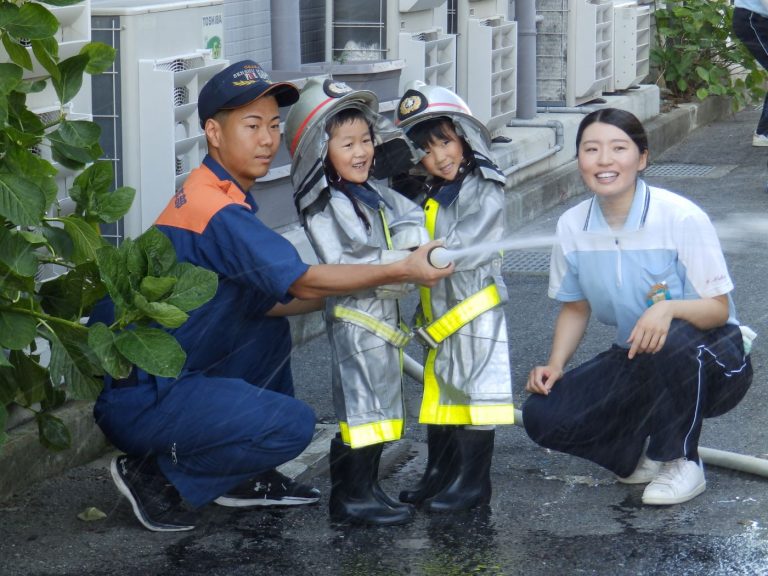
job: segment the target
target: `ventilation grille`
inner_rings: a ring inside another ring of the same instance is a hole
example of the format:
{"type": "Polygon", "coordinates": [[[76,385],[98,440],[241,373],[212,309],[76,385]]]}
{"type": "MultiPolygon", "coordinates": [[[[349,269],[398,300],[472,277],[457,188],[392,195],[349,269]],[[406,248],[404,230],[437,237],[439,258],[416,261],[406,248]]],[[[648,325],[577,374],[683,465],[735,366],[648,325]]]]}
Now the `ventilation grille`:
{"type": "Polygon", "coordinates": [[[189,89],[185,86],[174,87],[173,93],[173,97],[174,107],[179,107],[187,104],[190,102],[190,98],[189,89]]]}

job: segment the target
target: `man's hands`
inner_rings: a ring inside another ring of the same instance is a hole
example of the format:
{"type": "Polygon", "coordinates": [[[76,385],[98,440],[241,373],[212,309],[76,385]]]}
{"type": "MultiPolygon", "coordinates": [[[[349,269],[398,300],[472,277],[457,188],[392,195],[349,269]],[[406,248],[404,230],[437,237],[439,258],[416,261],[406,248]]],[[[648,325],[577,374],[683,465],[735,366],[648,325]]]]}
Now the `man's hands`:
{"type": "Polygon", "coordinates": [[[427,257],[432,248],[442,245],[442,241],[433,241],[422,245],[404,260],[400,262],[407,267],[406,273],[409,277],[408,282],[422,285],[427,287],[431,287],[435,285],[443,278],[453,273],[455,266],[453,263],[444,268],[436,268],[430,264],[427,257]]]}

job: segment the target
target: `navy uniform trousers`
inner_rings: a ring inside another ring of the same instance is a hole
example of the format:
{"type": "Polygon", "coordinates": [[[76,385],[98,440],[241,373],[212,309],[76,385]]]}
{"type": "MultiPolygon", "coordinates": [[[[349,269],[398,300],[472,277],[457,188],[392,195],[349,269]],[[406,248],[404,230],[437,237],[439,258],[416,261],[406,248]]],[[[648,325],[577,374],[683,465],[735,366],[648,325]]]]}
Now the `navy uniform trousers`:
{"type": "Polygon", "coordinates": [[[703,418],[718,416],[736,406],[751,385],[752,369],[749,357],[744,355],[742,336],[738,326],[730,325],[702,332],[686,322],[673,320],[664,348],[655,354],[641,354],[629,361],[626,349],[615,346],[565,374],[554,386],[549,395],[531,394],[523,405],[523,420],[526,431],[532,440],[542,446],[590,460],[622,477],[628,476],[634,471],[648,437],[647,457],[660,462],[685,457],[698,462],[698,444],[703,418]]]}
{"type": "Polygon", "coordinates": [[[284,365],[277,367],[272,377],[264,378],[262,362],[252,347],[245,346],[206,371],[183,374],[160,393],[153,378],[129,386],[107,383],[94,408],[97,423],[117,448],[133,456],[155,456],[160,468],[189,504],[198,507],[210,502],[246,480],[298,456],[310,442],[314,434],[315,414],[308,405],[294,397],[288,355],[284,365]]]}

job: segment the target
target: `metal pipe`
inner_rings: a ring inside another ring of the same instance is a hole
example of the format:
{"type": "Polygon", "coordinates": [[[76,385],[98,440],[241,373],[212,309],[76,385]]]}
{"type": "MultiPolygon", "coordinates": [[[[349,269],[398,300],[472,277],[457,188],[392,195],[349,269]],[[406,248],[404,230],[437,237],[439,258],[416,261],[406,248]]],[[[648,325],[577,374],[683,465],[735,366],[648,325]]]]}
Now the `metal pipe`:
{"type": "MultiPolygon", "coordinates": [[[[700,456],[704,462],[711,465],[765,477],[768,477],[768,460],[746,455],[715,449],[708,448],[699,446],[698,451],[700,456]]],[[[404,354],[404,370],[406,374],[419,382],[423,382],[423,366],[407,354],[404,354]]],[[[515,425],[523,426],[522,412],[518,409],[514,409],[515,425]]]]}
{"type": "Polygon", "coordinates": [[[564,130],[563,123],[557,120],[537,120],[513,119],[505,125],[508,127],[519,127],[550,128],[554,130],[556,139],[555,145],[542,153],[529,158],[524,161],[506,168],[502,170],[504,175],[508,176],[549,157],[554,155],[564,148],[564,130]]]}
{"type": "Polygon", "coordinates": [[[592,112],[604,108],[601,106],[598,107],[582,106],[569,107],[565,106],[537,106],[537,112],[542,113],[565,113],[588,114],[592,112]]]}
{"type": "Polygon", "coordinates": [[[516,0],[515,7],[515,18],[518,24],[518,61],[517,84],[517,107],[516,114],[519,119],[530,119],[536,117],[537,92],[536,47],[536,13],[535,0],[516,0]]]}
{"type": "Polygon", "coordinates": [[[301,69],[300,13],[299,0],[270,0],[271,20],[271,42],[272,70],[284,70],[295,71],[301,69]]]}

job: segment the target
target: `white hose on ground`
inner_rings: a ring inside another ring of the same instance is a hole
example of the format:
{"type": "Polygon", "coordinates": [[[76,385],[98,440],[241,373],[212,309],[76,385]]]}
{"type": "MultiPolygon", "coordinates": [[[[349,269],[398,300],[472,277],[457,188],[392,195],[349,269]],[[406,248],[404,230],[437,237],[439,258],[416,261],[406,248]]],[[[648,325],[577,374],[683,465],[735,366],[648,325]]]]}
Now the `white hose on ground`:
{"type": "MultiPolygon", "coordinates": [[[[762,476],[768,478],[768,460],[756,457],[715,449],[700,447],[698,449],[701,459],[707,464],[762,476]]],[[[423,366],[407,354],[404,354],[404,370],[406,374],[420,382],[423,382],[423,366]]],[[[523,426],[522,412],[518,409],[514,409],[515,425],[523,426]]]]}

